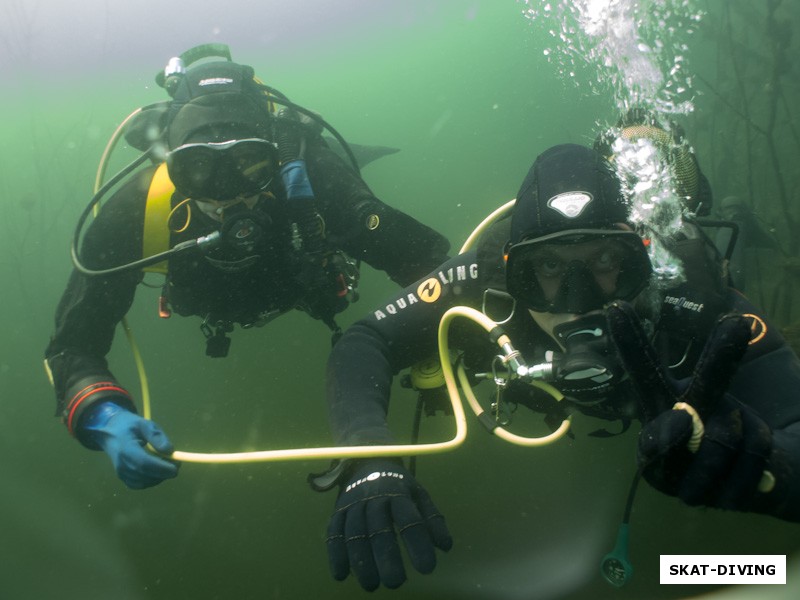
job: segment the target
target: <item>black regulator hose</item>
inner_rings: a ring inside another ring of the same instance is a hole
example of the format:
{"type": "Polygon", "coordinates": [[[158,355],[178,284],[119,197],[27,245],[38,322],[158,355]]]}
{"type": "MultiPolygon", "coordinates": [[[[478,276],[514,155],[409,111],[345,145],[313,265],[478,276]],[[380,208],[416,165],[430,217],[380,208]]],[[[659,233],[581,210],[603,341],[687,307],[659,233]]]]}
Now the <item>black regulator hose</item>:
{"type": "Polygon", "coordinates": [[[71,244],[71,257],[75,269],[86,276],[102,276],[121,273],[133,270],[138,270],[162,261],[175,254],[193,248],[216,243],[220,236],[219,231],[193,240],[185,241],[166,251],[122,265],[106,269],[95,270],[85,267],[80,260],[78,249],[82,232],[89,215],[99,202],[109,191],[150,157],[149,150],[141,155],[122,169],[116,174],[97,191],[83,211],[78,220],[71,244]]]}
{"type": "Polygon", "coordinates": [[[635,473],[630,486],[627,498],[622,520],[618,528],[615,546],[601,561],[601,573],[608,583],[617,587],[621,587],[629,581],[633,574],[633,567],[629,557],[629,538],[630,520],[635,497],[643,472],[644,466],[640,466],[635,473]]]}
{"type": "Polygon", "coordinates": [[[319,124],[333,136],[341,146],[343,150],[347,155],[355,172],[360,176],[360,168],[353,152],[349,145],[340,133],[322,117],[318,114],[299,105],[291,101],[282,93],[276,89],[264,84],[258,83],[258,87],[271,95],[269,101],[286,107],[296,111],[308,117],[319,124]]]}

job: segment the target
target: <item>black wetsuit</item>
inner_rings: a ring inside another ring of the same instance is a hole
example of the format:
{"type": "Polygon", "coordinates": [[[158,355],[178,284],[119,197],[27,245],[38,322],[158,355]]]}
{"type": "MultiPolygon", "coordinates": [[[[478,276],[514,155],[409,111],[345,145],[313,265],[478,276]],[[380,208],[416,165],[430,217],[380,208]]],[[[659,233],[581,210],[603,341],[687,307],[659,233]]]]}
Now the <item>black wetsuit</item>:
{"type": "MultiPolygon", "coordinates": [[[[401,291],[347,330],[331,354],[328,369],[328,395],[331,424],[336,443],[341,445],[384,444],[393,442],[386,420],[392,378],[397,373],[421,360],[437,355],[437,330],[442,315],[451,307],[461,305],[481,309],[486,288],[496,288],[502,279],[503,264],[498,251],[489,260],[479,248],[457,256],[444,263],[425,278],[401,291]]],[[[753,408],[773,431],[773,452],[783,453],[785,501],[776,506],[766,503],[754,510],[800,522],[800,361],[773,326],[740,294],[732,289],[723,289],[714,299],[704,290],[696,291],[684,286],[665,295],[657,347],[665,364],[679,363],[671,354],[677,348],[687,356],[672,373],[677,378],[690,376],[706,336],[720,313],[732,311],[753,316],[753,339],[730,385],[729,392],[737,399],[753,408]]],[[[554,341],[540,329],[526,311],[519,310],[512,320],[503,326],[529,365],[544,361],[544,351],[556,349],[554,341]]],[[[638,411],[632,389],[623,382],[602,405],[591,407],[572,405],[572,409],[605,419],[636,419],[638,411]]],[[[483,329],[465,319],[456,319],[451,326],[450,347],[464,349],[466,360],[481,355],[480,345],[491,350],[484,356],[489,359],[497,353],[497,346],[490,345],[483,329]]],[[[475,365],[482,370],[490,370],[490,364],[475,365]]],[[[542,401],[541,410],[549,410],[547,403],[542,401]]]]}
{"type": "MultiPolygon", "coordinates": [[[[259,257],[242,269],[226,249],[221,246],[207,253],[186,252],[170,259],[165,295],[174,311],[182,315],[198,315],[212,323],[225,322],[249,326],[296,307],[313,314],[323,303],[337,301],[334,281],[327,282],[330,289],[310,285],[302,269],[308,260],[292,247],[292,233],[282,184],[276,184],[258,206],[266,231],[262,244],[251,254],[259,257]]],[[[360,177],[320,140],[307,148],[306,163],[318,210],[324,221],[327,249],[341,251],[382,271],[403,287],[445,260],[450,246],[444,237],[407,215],[379,201],[360,177]]],[[[108,369],[106,358],[117,325],[131,307],[142,273],[136,270],[105,276],[86,276],[74,270],[57,309],[55,332],[46,350],[46,357],[53,376],[57,401],[57,412],[73,432],[84,410],[95,401],[111,398],[135,411],[134,405],[108,369]]],[[[155,168],[151,166],[129,180],[106,203],[85,234],[81,250],[81,260],[89,269],[100,270],[142,259],[143,224],[147,194],[155,168]]],[[[193,207],[187,230],[171,234],[171,245],[193,239],[219,230],[220,223],[193,207]]],[[[185,207],[177,209],[173,218],[183,225],[187,215],[185,207]]],[[[174,208],[182,198],[174,193],[171,203],[174,208]]]]}

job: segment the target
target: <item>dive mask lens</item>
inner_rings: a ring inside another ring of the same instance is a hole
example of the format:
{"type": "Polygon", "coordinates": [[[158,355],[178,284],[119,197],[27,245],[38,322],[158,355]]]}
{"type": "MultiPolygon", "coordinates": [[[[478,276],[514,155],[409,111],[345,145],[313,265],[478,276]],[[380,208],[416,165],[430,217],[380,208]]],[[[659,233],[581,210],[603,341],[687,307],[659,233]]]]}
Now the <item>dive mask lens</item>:
{"type": "Polygon", "coordinates": [[[169,175],[177,190],[189,197],[225,200],[257,193],[267,188],[272,181],[278,169],[278,154],[274,144],[266,140],[254,138],[222,142],[196,143],[182,145],[167,154],[167,163],[169,175]]]}
{"type": "Polygon", "coordinates": [[[541,312],[581,314],[599,308],[613,299],[631,300],[647,286],[652,269],[644,243],[639,235],[632,231],[574,230],[549,235],[515,244],[509,249],[506,267],[507,291],[518,301],[529,309],[541,312]]]}

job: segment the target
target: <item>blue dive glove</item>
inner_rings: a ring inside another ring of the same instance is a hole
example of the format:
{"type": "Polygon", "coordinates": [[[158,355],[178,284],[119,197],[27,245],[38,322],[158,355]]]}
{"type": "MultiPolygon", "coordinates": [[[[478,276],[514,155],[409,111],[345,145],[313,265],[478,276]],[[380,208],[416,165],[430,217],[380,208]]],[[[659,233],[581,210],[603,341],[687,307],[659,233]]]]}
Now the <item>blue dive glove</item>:
{"type": "Polygon", "coordinates": [[[173,447],[166,435],[155,423],[127,410],[112,402],[106,401],[91,407],[82,420],[81,427],[88,439],[94,442],[110,457],[119,478],[131,489],[141,489],[153,486],[164,480],[176,477],[178,473],[179,463],[165,459],[148,451],[144,446],[149,443],[157,452],[167,455],[173,453],[173,447]]]}
{"type": "Polygon", "coordinates": [[[752,511],[759,493],[771,492],[770,474],[765,472],[772,448],[772,435],[769,427],[754,411],[725,392],[750,339],[750,328],[743,317],[731,315],[721,317],[706,343],[690,379],[678,381],[670,377],[658,359],[632,308],[618,301],[606,309],[610,331],[626,369],[638,393],[643,426],[639,436],[638,461],[648,482],[664,493],[678,497],[689,505],[703,505],[732,510],[752,511]],[[700,436],[691,414],[692,408],[705,430],[700,436]],[[676,403],[687,403],[691,409],[674,409],[676,403]]]}
{"type": "Polygon", "coordinates": [[[373,592],[381,583],[389,588],[397,588],[405,581],[406,575],[395,531],[400,533],[412,565],[421,573],[430,573],[436,566],[435,547],[447,552],[453,544],[443,516],[437,510],[426,491],[398,461],[376,459],[359,462],[341,487],[335,510],[328,528],[327,547],[332,575],[337,580],[344,580],[352,570],[363,588],[373,592]]]}

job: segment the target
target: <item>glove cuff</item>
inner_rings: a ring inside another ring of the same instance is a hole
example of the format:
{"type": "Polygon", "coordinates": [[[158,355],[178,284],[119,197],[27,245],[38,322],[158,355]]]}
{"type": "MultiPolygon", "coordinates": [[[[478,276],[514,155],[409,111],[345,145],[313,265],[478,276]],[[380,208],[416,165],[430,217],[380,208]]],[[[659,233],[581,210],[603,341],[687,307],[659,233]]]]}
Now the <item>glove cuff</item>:
{"type": "Polygon", "coordinates": [[[387,458],[368,458],[364,459],[353,459],[333,460],[328,470],[322,473],[312,473],[307,476],[307,482],[314,491],[321,492],[326,492],[337,486],[343,489],[346,484],[352,483],[355,471],[363,468],[376,472],[387,469],[402,470],[405,475],[405,469],[401,459],[387,458]]]}
{"type": "Polygon", "coordinates": [[[407,479],[413,481],[413,477],[405,468],[401,459],[388,458],[383,458],[367,459],[360,461],[352,467],[349,472],[349,477],[343,479],[340,483],[340,494],[348,492],[365,483],[378,480],[382,478],[407,479]]]}
{"type": "Polygon", "coordinates": [[[136,408],[128,392],[115,381],[108,379],[98,381],[96,377],[87,377],[78,381],[67,390],[66,397],[70,398],[62,414],[62,419],[69,433],[85,446],[94,449],[98,448],[97,444],[85,441],[82,432],[81,422],[83,417],[90,408],[100,402],[111,401],[116,405],[136,414],[136,408]]]}

